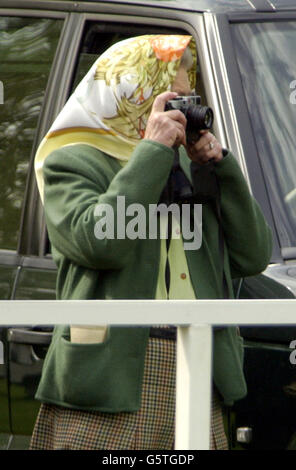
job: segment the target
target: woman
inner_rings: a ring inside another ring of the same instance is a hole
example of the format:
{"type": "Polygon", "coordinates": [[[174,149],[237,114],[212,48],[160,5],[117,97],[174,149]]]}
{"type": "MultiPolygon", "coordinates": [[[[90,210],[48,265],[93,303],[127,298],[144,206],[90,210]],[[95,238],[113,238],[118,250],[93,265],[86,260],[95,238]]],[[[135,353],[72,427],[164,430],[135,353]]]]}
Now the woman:
{"type": "MultiPolygon", "coordinates": [[[[166,240],[144,237],[136,239],[119,235],[118,197],[124,195],[126,207],[137,202],[148,211],[150,205],[159,202],[174,163],[174,147],[187,148],[180,158],[180,164],[190,180],[190,162],[203,166],[210,160],[215,161],[215,173],[220,185],[222,219],[225,243],[224,252],[224,268],[229,290],[232,297],[231,277],[241,277],[261,272],[268,263],[271,247],[271,235],[259,208],[250,195],[245,181],[233,156],[224,150],[211,132],[202,132],[199,140],[193,144],[186,143],[186,120],[182,112],[177,110],[164,111],[166,102],[178,95],[189,95],[195,87],[196,53],[191,36],[150,36],[134,38],[115,44],[100,57],[75,91],[41,144],[36,157],[36,174],[44,207],[53,256],[58,267],[57,299],[166,299],[223,298],[219,246],[219,224],[210,204],[203,205],[203,240],[200,249],[184,251],[181,237],[172,239],[167,253],[166,240]],[[101,236],[105,220],[97,208],[109,206],[115,215],[115,236],[101,236]],[[168,264],[170,268],[169,285],[166,276],[168,264]]],[[[60,326],[55,328],[54,336],[45,361],[41,380],[36,396],[42,403],[32,439],[31,449],[172,449],[174,445],[175,369],[175,337],[173,328],[91,328],[60,326]]],[[[223,427],[220,399],[229,404],[245,395],[246,388],[242,370],[242,344],[235,328],[222,328],[215,331],[214,344],[211,449],[226,449],[227,443],[223,427]]],[[[196,180],[191,183],[195,191],[196,180]]]]}

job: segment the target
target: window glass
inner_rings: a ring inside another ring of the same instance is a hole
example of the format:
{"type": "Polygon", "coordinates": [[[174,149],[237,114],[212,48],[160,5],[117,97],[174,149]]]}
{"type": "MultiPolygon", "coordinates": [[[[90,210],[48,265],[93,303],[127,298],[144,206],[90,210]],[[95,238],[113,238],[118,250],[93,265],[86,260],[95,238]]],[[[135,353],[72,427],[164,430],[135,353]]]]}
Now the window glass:
{"type": "Polygon", "coordinates": [[[32,18],[0,17],[0,142],[0,249],[16,249],[22,204],[31,150],[51,65],[57,45],[63,22],[63,20],[32,18]]]}
{"type": "Polygon", "coordinates": [[[233,30],[237,57],[251,122],[265,179],[271,202],[273,214],[282,248],[296,247],[296,135],[295,131],[296,113],[296,77],[295,62],[296,22],[288,22],[238,24],[234,25],[233,30]]]}
{"type": "MultiPolygon", "coordinates": [[[[189,34],[185,31],[180,29],[171,29],[157,26],[129,24],[104,23],[96,23],[88,21],[86,24],[75,75],[72,88],[74,90],[95,61],[103,52],[117,42],[132,37],[148,34],[189,34]]],[[[206,104],[204,88],[203,86],[199,64],[197,64],[197,93],[202,97],[202,104],[206,104]]]]}

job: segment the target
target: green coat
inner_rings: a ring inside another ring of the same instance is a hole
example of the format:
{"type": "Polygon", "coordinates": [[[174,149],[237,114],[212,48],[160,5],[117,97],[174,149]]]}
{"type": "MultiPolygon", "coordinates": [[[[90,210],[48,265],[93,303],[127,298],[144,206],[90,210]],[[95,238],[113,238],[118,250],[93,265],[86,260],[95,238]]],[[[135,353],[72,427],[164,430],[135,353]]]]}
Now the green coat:
{"type": "MultiPolygon", "coordinates": [[[[136,148],[127,164],[122,168],[119,161],[85,144],[65,147],[53,152],[46,160],[44,169],[45,187],[45,214],[54,259],[58,267],[57,299],[154,299],[157,284],[160,248],[160,239],[97,239],[94,235],[94,228],[98,219],[93,212],[97,203],[109,203],[116,210],[117,195],[125,195],[126,206],[132,203],[141,203],[147,210],[150,203],[157,204],[173,163],[174,153],[172,149],[154,142],[144,140],[136,148]]],[[[138,410],[140,406],[144,360],[149,331],[148,327],[110,327],[105,342],[97,344],[79,344],[69,342],[69,326],[57,326],[44,363],[42,377],[35,397],[41,401],[78,409],[114,412],[138,410]]],[[[229,287],[232,293],[231,278],[254,275],[265,269],[271,253],[271,233],[257,204],[250,195],[246,182],[234,157],[229,153],[215,167],[220,183],[223,224],[225,239],[225,269],[229,287]]],[[[203,204],[203,237],[201,249],[185,251],[192,284],[196,297],[200,299],[222,298],[221,268],[219,264],[218,233],[217,221],[210,206],[203,204]]],[[[242,338],[238,336],[236,327],[218,329],[214,331],[213,380],[227,405],[246,395],[246,386],[242,369],[243,351],[242,338]]],[[[183,153],[180,162],[188,175],[190,159],[183,153]]]]}

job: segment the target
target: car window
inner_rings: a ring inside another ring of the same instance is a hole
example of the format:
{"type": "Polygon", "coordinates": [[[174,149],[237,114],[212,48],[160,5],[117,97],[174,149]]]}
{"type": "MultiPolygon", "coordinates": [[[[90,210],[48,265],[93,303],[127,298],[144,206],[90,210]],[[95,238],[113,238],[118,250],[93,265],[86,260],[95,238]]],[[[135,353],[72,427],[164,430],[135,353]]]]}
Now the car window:
{"type": "Polygon", "coordinates": [[[268,192],[270,197],[273,214],[282,248],[296,247],[296,135],[295,131],[296,113],[296,79],[295,60],[296,22],[288,22],[233,24],[234,41],[236,48],[236,52],[250,118],[268,192]]]}
{"type": "MultiPolygon", "coordinates": [[[[73,82],[72,92],[95,61],[105,50],[117,42],[132,37],[147,34],[189,34],[185,31],[180,29],[173,29],[148,25],[142,25],[115,23],[100,23],[89,21],[86,24],[77,64],[76,71],[73,82]]],[[[205,102],[205,95],[199,64],[197,65],[197,93],[201,95],[203,105],[205,102]]]]}
{"type": "Polygon", "coordinates": [[[16,250],[20,221],[22,204],[31,151],[41,107],[43,102],[48,77],[63,23],[63,20],[20,17],[0,17],[0,78],[1,82],[0,93],[0,172],[1,176],[0,195],[0,249],[16,250]]]}

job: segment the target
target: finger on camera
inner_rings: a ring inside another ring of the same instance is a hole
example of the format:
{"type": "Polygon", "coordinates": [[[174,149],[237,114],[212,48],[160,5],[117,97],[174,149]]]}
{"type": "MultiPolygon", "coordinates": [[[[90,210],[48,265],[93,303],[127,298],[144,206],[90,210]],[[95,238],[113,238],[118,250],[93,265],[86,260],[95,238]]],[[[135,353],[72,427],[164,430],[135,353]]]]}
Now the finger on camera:
{"type": "Polygon", "coordinates": [[[184,114],[179,110],[168,110],[170,111],[166,111],[166,115],[172,119],[179,122],[180,122],[185,128],[187,124],[187,120],[184,114]]]}
{"type": "Polygon", "coordinates": [[[178,94],[176,92],[172,92],[169,91],[162,93],[155,98],[152,108],[152,111],[150,112],[160,112],[164,111],[166,103],[170,100],[175,98],[178,94]]]}
{"type": "Polygon", "coordinates": [[[167,125],[163,128],[161,133],[159,137],[165,144],[171,147],[175,145],[180,145],[184,142],[185,136],[185,130],[181,123],[177,122],[178,121],[168,120],[167,125]]]}
{"type": "Polygon", "coordinates": [[[210,131],[208,130],[210,129],[203,129],[199,131],[199,139],[200,141],[203,137],[210,138],[214,138],[213,133],[212,135],[210,131]]]}

